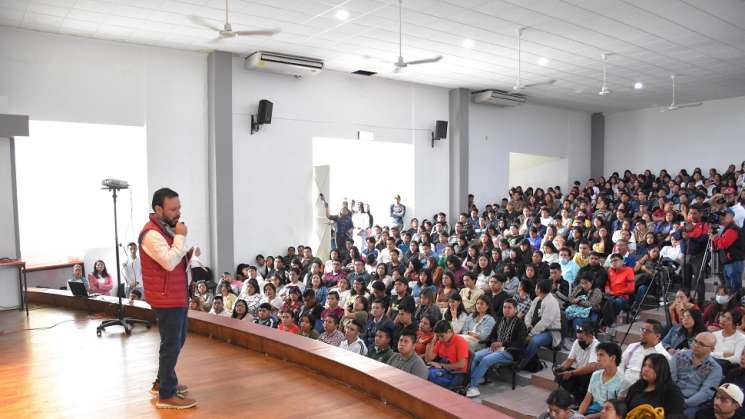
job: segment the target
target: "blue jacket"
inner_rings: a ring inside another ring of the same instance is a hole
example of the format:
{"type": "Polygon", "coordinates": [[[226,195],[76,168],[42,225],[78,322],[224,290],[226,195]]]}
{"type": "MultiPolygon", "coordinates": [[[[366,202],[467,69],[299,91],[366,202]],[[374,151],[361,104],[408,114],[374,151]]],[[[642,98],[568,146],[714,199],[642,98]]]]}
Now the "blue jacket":
{"type": "Polygon", "coordinates": [[[722,368],[710,354],[702,363],[695,367],[693,365],[693,353],[689,350],[684,350],[676,353],[670,360],[670,366],[672,379],[678,386],[684,398],[686,407],[693,407],[698,406],[712,399],[714,392],[713,388],[717,388],[722,378],[722,368]]]}

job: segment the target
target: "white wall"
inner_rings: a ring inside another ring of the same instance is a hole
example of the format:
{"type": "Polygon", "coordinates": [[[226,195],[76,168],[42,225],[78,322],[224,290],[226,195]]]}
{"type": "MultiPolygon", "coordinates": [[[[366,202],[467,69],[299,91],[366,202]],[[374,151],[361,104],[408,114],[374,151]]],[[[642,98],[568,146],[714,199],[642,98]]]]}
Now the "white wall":
{"type": "MultiPolygon", "coordinates": [[[[430,217],[433,212],[446,209],[448,204],[448,147],[445,139],[431,148],[429,130],[434,128],[435,120],[448,120],[448,93],[446,89],[380,79],[357,77],[331,71],[316,76],[298,80],[291,77],[245,70],[238,57],[234,60],[233,97],[235,152],[235,234],[236,238],[235,255],[237,261],[252,261],[256,253],[275,253],[286,250],[286,245],[310,243],[312,231],[312,137],[355,138],[358,130],[373,131],[376,141],[414,143],[414,197],[402,196],[402,201],[409,209],[408,215],[430,217]],[[274,103],[272,124],[263,126],[258,134],[249,135],[250,114],[255,113],[259,99],[268,99],[274,103]]],[[[360,185],[375,180],[375,170],[396,170],[380,161],[371,161],[362,156],[351,156],[359,161],[360,185]]]]}
{"type": "Polygon", "coordinates": [[[509,187],[523,186],[528,185],[545,189],[558,185],[567,185],[569,181],[568,178],[568,159],[550,156],[520,153],[509,153],[509,187]]]}
{"type": "Polygon", "coordinates": [[[704,102],[703,106],[681,109],[670,112],[660,112],[658,108],[606,114],[605,153],[605,172],[609,174],[615,171],[622,173],[625,168],[637,172],[649,169],[656,171],[665,168],[674,173],[685,167],[689,172],[695,167],[700,167],[706,172],[711,166],[723,170],[731,163],[739,165],[745,156],[745,96],[704,102]]]}
{"type": "MultiPolygon", "coordinates": [[[[475,195],[476,206],[482,207],[487,203],[497,202],[507,194],[509,187],[509,152],[547,155],[568,159],[568,172],[569,182],[576,180],[585,181],[590,175],[590,113],[559,108],[528,104],[512,108],[502,108],[486,105],[471,104],[469,111],[469,191],[475,195]]],[[[565,192],[569,185],[560,185],[565,192]]]]}
{"type": "MultiPolygon", "coordinates": [[[[0,97],[7,97],[7,113],[27,114],[34,120],[42,120],[147,126],[149,189],[148,195],[161,186],[170,186],[181,194],[183,206],[183,219],[189,224],[189,243],[199,243],[204,249],[202,260],[209,261],[207,169],[206,54],[88,39],[0,27],[0,97]]],[[[136,221],[138,228],[146,221],[147,214],[140,214],[136,221]]]]}
{"type": "MultiPolygon", "coordinates": [[[[0,137],[0,233],[0,258],[16,258],[15,218],[13,202],[11,167],[10,140],[6,138],[0,137]]],[[[18,274],[16,269],[0,269],[0,307],[12,307],[20,304],[18,293],[18,274]]]]}

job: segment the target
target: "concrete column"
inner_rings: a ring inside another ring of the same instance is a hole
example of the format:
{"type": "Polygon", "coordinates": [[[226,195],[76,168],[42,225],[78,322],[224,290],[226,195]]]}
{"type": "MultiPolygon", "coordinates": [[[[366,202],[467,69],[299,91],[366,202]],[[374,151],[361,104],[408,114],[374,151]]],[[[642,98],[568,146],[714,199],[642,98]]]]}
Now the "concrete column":
{"type": "Polygon", "coordinates": [[[224,271],[231,271],[235,268],[234,233],[234,203],[232,105],[232,53],[216,51],[208,55],[208,89],[209,149],[209,175],[211,264],[215,276],[224,271]]]}
{"type": "Polygon", "coordinates": [[[591,117],[591,176],[594,178],[607,175],[604,172],[604,156],[605,134],[605,118],[603,113],[593,113],[591,117]]]}
{"type": "Polygon", "coordinates": [[[462,88],[449,90],[449,113],[450,135],[449,141],[450,185],[450,193],[449,222],[455,222],[458,214],[466,209],[468,190],[468,166],[469,156],[468,151],[470,90],[462,88]]]}

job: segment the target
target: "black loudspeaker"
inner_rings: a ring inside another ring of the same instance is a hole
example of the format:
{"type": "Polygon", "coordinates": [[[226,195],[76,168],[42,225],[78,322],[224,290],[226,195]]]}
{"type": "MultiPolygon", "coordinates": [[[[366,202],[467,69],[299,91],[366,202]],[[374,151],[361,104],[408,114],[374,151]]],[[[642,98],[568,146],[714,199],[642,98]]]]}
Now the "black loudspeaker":
{"type": "Polygon", "coordinates": [[[435,133],[435,137],[437,140],[447,138],[447,130],[448,122],[439,120],[436,123],[435,133]]]}
{"type": "Polygon", "coordinates": [[[273,103],[267,100],[260,100],[258,110],[257,120],[258,124],[271,124],[273,105],[273,103]]]}

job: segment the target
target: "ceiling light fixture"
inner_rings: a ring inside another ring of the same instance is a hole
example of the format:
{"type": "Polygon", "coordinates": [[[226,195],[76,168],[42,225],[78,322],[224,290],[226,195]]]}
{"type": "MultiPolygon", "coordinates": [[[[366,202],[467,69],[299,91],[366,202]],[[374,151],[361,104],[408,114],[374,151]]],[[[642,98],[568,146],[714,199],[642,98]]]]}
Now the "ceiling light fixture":
{"type": "Polygon", "coordinates": [[[467,38],[462,41],[462,47],[469,49],[473,48],[475,45],[475,43],[473,39],[467,38]]]}
{"type": "Polygon", "coordinates": [[[545,57],[540,57],[537,61],[538,64],[542,66],[547,66],[549,63],[549,59],[548,59],[545,57]]]}
{"type": "Polygon", "coordinates": [[[348,11],[345,9],[340,9],[335,12],[335,16],[337,20],[343,21],[348,19],[350,15],[349,11],[348,11]]]}
{"type": "Polygon", "coordinates": [[[643,83],[639,82],[636,82],[634,85],[634,89],[639,90],[643,88],[643,83]]]}

